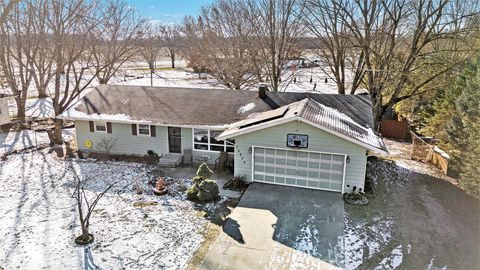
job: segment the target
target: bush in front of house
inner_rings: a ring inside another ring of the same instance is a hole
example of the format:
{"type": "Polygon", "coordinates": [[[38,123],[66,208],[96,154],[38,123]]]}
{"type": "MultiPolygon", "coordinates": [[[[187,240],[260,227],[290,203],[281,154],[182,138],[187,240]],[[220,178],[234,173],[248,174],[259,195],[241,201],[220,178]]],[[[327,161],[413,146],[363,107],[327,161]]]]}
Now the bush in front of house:
{"type": "Polygon", "coordinates": [[[193,178],[193,185],[187,189],[187,199],[194,201],[199,201],[203,203],[216,200],[219,196],[219,189],[217,184],[213,180],[207,179],[213,175],[213,171],[210,169],[206,163],[202,163],[199,167],[197,171],[197,176],[193,178]]]}
{"type": "Polygon", "coordinates": [[[198,178],[199,177],[200,177],[204,179],[208,179],[212,176],[214,172],[208,167],[207,163],[202,163],[197,170],[196,174],[198,178]]]}
{"type": "Polygon", "coordinates": [[[212,180],[206,179],[200,183],[199,188],[197,195],[198,199],[203,202],[212,201],[217,199],[219,195],[219,189],[217,184],[212,180]]]}
{"type": "Polygon", "coordinates": [[[160,157],[159,155],[152,150],[148,150],[147,153],[147,155],[145,155],[145,160],[147,164],[158,164],[160,157]]]}

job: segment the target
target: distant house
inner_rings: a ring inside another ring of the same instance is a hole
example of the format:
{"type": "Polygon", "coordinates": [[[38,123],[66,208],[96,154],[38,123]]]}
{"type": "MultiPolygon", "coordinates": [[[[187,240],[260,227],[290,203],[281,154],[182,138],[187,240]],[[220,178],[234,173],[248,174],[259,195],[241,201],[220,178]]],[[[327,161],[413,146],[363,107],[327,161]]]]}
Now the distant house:
{"type": "Polygon", "coordinates": [[[256,91],[241,91],[217,89],[199,89],[102,85],[91,91],[77,104],[61,116],[75,121],[77,143],[81,151],[100,151],[96,147],[103,138],[116,138],[116,143],[111,152],[119,154],[144,155],[150,150],[164,154],[182,154],[186,151],[193,152],[193,157],[209,156],[212,163],[223,151],[234,155],[234,174],[244,176],[249,181],[343,192],[351,191],[353,187],[364,189],[367,150],[385,152],[386,148],[381,138],[373,132],[371,101],[368,95],[338,95],[265,91],[264,87],[256,91]]]}

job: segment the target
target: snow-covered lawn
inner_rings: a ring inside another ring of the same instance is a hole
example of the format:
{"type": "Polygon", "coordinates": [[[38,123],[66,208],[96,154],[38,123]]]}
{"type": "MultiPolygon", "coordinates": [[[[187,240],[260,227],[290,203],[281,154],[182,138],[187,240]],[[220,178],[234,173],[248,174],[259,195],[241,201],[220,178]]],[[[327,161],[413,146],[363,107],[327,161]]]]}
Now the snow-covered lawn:
{"type": "Polygon", "coordinates": [[[411,143],[407,142],[401,142],[383,138],[389,152],[388,158],[393,159],[400,170],[409,171],[428,175],[451,182],[451,183],[458,184],[456,180],[446,175],[438,168],[430,163],[426,163],[411,159],[411,155],[412,147],[411,143]]]}
{"type": "MultiPolygon", "coordinates": [[[[49,139],[46,131],[22,130],[18,132],[11,131],[6,133],[0,133],[0,156],[6,154],[11,153],[15,151],[20,151],[29,148],[33,148],[38,147],[45,146],[49,144],[49,139]]],[[[68,142],[72,140],[74,136],[74,128],[63,129],[63,135],[64,141],[68,142]]]]}
{"type": "Polygon", "coordinates": [[[100,267],[102,269],[183,269],[191,257],[203,240],[202,232],[207,221],[197,215],[192,203],[186,200],[180,186],[189,186],[189,180],[166,180],[173,192],[163,197],[158,197],[145,193],[138,195],[133,187],[137,185],[146,188],[147,182],[153,177],[146,165],[120,162],[106,163],[93,160],[59,160],[45,149],[10,155],[7,160],[0,162],[0,251],[0,267],[7,269],[87,269],[87,265],[100,267]],[[95,237],[95,241],[88,247],[81,247],[74,244],[74,239],[80,232],[75,201],[71,196],[73,191],[72,185],[73,173],[74,169],[83,177],[92,177],[94,184],[90,185],[91,190],[98,191],[104,182],[114,179],[122,179],[121,184],[102,198],[91,220],[91,232],[95,237]],[[157,202],[158,204],[144,207],[134,206],[135,202],[157,202]]]}

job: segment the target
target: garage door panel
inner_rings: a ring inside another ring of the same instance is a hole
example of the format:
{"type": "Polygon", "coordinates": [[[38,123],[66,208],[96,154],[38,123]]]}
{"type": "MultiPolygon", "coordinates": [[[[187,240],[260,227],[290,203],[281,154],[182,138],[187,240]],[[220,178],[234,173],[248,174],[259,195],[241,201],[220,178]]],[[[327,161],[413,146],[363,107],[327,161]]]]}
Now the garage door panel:
{"type": "Polygon", "coordinates": [[[283,177],[275,177],[275,182],[279,184],[285,184],[285,179],[287,178],[283,177]]]}
{"type": "Polygon", "coordinates": [[[318,188],[319,186],[319,185],[318,181],[309,180],[308,183],[308,187],[314,188],[318,188]]]}
{"type": "Polygon", "coordinates": [[[307,180],[303,179],[297,179],[297,181],[296,185],[301,186],[307,186],[307,180]]]}
{"type": "Polygon", "coordinates": [[[303,167],[307,168],[308,166],[308,161],[299,160],[297,164],[298,167],[303,167]]]}
{"type": "Polygon", "coordinates": [[[320,165],[320,163],[316,162],[314,162],[310,161],[309,164],[309,168],[314,169],[318,169],[320,165]]]}
{"type": "Polygon", "coordinates": [[[330,185],[330,189],[335,190],[341,190],[342,187],[341,184],[337,183],[331,183],[330,185]]]}
{"type": "Polygon", "coordinates": [[[271,173],[274,174],[275,172],[275,167],[267,166],[265,166],[265,170],[263,170],[267,173],[271,173]]]}
{"type": "Polygon", "coordinates": [[[331,170],[332,169],[334,171],[343,171],[343,164],[332,164],[331,170]]]}
{"type": "Polygon", "coordinates": [[[328,163],[321,163],[320,168],[326,170],[331,170],[331,168],[332,164],[328,163]]]}
{"type": "Polygon", "coordinates": [[[254,165],[254,181],[311,188],[341,191],[343,183],[344,165],[345,155],[341,154],[322,153],[258,147],[254,147],[253,155],[254,165]]]}
{"type": "Polygon", "coordinates": [[[269,175],[265,175],[265,177],[264,178],[266,182],[274,182],[274,176],[269,175]]]}

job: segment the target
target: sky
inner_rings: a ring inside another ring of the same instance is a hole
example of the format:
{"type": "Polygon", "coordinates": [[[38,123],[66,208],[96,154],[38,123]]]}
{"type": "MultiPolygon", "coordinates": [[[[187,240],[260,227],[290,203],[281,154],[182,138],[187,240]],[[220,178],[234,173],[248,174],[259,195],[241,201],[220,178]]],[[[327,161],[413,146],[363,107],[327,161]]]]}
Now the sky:
{"type": "Polygon", "coordinates": [[[158,21],[166,23],[170,23],[181,22],[185,15],[196,15],[202,6],[209,4],[213,2],[213,0],[127,0],[128,4],[138,10],[139,13],[145,17],[151,20],[158,21]]]}

